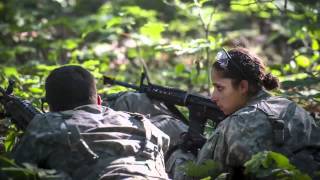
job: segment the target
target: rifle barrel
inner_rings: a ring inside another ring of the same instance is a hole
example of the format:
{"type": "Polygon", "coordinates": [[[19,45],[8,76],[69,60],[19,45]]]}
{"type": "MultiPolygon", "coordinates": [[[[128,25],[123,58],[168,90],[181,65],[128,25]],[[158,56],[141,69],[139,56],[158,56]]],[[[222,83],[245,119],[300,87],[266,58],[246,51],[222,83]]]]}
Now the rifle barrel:
{"type": "Polygon", "coordinates": [[[138,86],[123,82],[115,80],[115,79],[105,76],[104,77],[104,84],[117,85],[118,85],[130,88],[137,90],[138,90],[141,88],[139,87],[138,86]]]}

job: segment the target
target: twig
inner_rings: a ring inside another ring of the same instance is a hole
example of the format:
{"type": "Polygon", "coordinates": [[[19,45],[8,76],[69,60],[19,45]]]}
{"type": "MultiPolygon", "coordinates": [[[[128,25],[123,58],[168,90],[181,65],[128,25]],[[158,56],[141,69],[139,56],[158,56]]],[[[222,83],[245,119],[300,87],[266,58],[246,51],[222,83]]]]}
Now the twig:
{"type": "MultiPolygon", "coordinates": [[[[210,27],[212,20],[214,14],[216,9],[214,8],[212,12],[211,11],[209,18],[209,20],[206,24],[204,18],[201,12],[201,7],[198,6],[198,14],[200,18],[201,23],[204,30],[205,34],[206,43],[209,43],[209,37],[210,27]]],[[[210,83],[210,69],[211,71],[210,64],[210,47],[206,47],[205,49],[206,57],[205,63],[205,67],[207,67],[207,71],[208,77],[207,81],[208,89],[208,95],[210,95],[210,88],[209,88],[211,84],[210,83]]],[[[194,0],[194,3],[197,3],[197,0],[194,0]]]]}
{"type": "Polygon", "coordinates": [[[234,5],[247,6],[259,3],[265,3],[274,2],[274,0],[270,0],[262,1],[255,0],[254,2],[246,3],[231,3],[231,5],[234,5]]]}
{"type": "Polygon", "coordinates": [[[287,0],[284,0],[284,14],[288,13],[287,12],[287,0]]]}

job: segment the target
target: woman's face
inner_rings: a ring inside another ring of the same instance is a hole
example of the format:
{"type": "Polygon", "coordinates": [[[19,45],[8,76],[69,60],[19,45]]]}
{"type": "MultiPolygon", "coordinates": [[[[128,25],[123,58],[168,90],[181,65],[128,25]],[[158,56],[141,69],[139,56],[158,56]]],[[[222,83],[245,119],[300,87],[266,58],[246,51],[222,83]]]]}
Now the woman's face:
{"type": "Polygon", "coordinates": [[[212,78],[213,82],[214,90],[211,97],[212,101],[216,102],[218,106],[224,113],[224,114],[229,115],[233,113],[239,109],[245,106],[247,102],[248,83],[245,80],[241,81],[238,87],[234,87],[232,84],[232,79],[222,77],[220,73],[213,69],[212,74],[212,78]]]}

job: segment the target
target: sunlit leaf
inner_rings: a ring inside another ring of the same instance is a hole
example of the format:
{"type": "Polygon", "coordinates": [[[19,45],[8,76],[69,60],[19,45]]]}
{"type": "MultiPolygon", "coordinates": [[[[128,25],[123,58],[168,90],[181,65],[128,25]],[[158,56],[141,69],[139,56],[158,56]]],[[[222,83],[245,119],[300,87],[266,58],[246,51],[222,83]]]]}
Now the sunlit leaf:
{"type": "Polygon", "coordinates": [[[311,63],[310,62],[309,58],[305,56],[301,55],[296,58],[296,63],[297,61],[298,66],[303,67],[305,68],[310,66],[311,63]]]}
{"type": "Polygon", "coordinates": [[[64,46],[65,48],[70,50],[76,48],[78,45],[78,40],[70,39],[69,39],[64,42],[64,46]]]}
{"type": "Polygon", "coordinates": [[[31,86],[28,90],[32,93],[37,94],[42,94],[44,90],[40,88],[32,87],[31,86]]]}
{"type": "Polygon", "coordinates": [[[133,15],[137,17],[141,17],[153,19],[155,17],[156,13],[155,11],[142,9],[141,7],[137,6],[124,6],[126,7],[122,7],[123,12],[129,14],[133,15]]]}
{"type": "Polygon", "coordinates": [[[179,64],[177,65],[176,65],[175,69],[175,73],[178,74],[182,73],[185,69],[185,65],[183,64],[179,64]]]}
{"type": "Polygon", "coordinates": [[[161,37],[161,33],[165,30],[165,24],[158,22],[148,22],[148,23],[144,25],[144,26],[140,28],[140,32],[141,34],[151,38],[151,39],[156,40],[160,40],[162,36],[161,37]]]}
{"type": "Polygon", "coordinates": [[[108,28],[121,24],[122,20],[122,17],[114,17],[108,21],[107,22],[107,28],[108,28]]]}
{"type": "Polygon", "coordinates": [[[14,67],[5,67],[3,68],[5,76],[9,77],[12,76],[18,77],[19,75],[19,74],[16,68],[14,67]]]}
{"type": "Polygon", "coordinates": [[[86,68],[91,69],[95,69],[98,64],[99,66],[100,62],[99,60],[88,60],[83,63],[82,64],[83,67],[86,68]]]}
{"type": "Polygon", "coordinates": [[[12,149],[16,141],[17,136],[20,134],[14,126],[13,124],[12,127],[11,125],[7,133],[4,143],[5,150],[6,152],[10,152],[12,149]]]}
{"type": "Polygon", "coordinates": [[[319,47],[319,43],[316,39],[312,39],[312,48],[315,52],[316,51],[320,49],[319,47]]]}
{"type": "Polygon", "coordinates": [[[50,66],[52,65],[38,64],[40,65],[36,65],[36,69],[45,71],[49,71],[48,72],[53,70],[59,66],[55,65],[50,66]]]}

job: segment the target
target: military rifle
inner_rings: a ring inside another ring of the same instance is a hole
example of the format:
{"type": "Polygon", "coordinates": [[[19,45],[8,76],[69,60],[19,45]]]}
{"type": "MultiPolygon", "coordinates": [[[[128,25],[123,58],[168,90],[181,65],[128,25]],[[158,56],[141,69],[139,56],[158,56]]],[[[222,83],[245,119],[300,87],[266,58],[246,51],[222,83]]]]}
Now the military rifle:
{"type": "Polygon", "coordinates": [[[41,113],[39,110],[34,107],[33,107],[31,103],[25,100],[23,100],[13,95],[12,94],[14,85],[14,81],[10,80],[8,88],[5,91],[1,86],[0,89],[0,104],[2,104],[4,108],[5,113],[1,113],[2,117],[10,117],[12,122],[14,123],[19,130],[24,130],[26,129],[28,125],[34,117],[36,115],[41,113]]]}
{"type": "Polygon", "coordinates": [[[123,86],[129,88],[136,90],[141,93],[145,93],[149,98],[158,100],[165,103],[166,106],[177,116],[187,124],[188,124],[188,120],[176,109],[172,110],[172,107],[175,107],[175,105],[189,107],[187,108],[193,107],[197,108],[202,113],[202,117],[213,120],[214,122],[218,123],[223,120],[225,116],[221,110],[218,107],[210,98],[178,89],[156,85],[149,82],[146,86],[144,83],[145,76],[144,72],[141,77],[140,86],[133,85],[125,82],[118,81],[108,76],[104,76],[104,84],[117,85],[123,86]]]}

